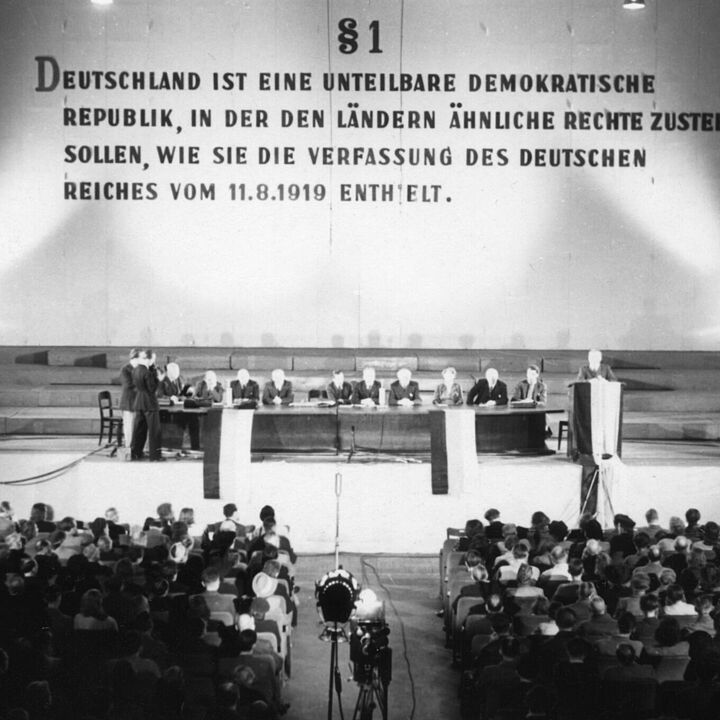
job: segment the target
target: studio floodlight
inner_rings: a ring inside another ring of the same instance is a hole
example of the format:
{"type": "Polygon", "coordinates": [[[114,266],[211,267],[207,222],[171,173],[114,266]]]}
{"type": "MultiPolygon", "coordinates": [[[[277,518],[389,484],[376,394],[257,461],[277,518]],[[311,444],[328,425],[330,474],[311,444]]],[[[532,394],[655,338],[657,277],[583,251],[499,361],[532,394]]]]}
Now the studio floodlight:
{"type": "Polygon", "coordinates": [[[359,587],[357,582],[351,573],[343,569],[339,569],[326,573],[316,585],[316,593],[318,611],[324,623],[330,623],[343,624],[347,623],[353,613],[358,595],[359,587]]]}

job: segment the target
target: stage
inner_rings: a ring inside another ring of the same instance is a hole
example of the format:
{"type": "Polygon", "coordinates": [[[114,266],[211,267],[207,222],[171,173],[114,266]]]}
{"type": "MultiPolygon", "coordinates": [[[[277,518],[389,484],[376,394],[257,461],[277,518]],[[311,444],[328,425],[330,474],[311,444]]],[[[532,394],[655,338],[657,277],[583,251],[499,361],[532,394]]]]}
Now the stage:
{"type": "MultiPolygon", "coordinates": [[[[576,522],[580,503],[581,468],[561,453],[534,457],[498,455],[478,455],[478,479],[447,495],[432,495],[429,456],[357,456],[349,463],[330,457],[300,455],[254,457],[245,475],[223,483],[219,500],[204,500],[201,459],[168,460],[164,463],[127,463],[105,450],[89,455],[98,448],[91,437],[5,437],[0,441],[1,499],[11,501],[18,518],[27,517],[32,503],[42,501],[53,506],[56,520],[68,515],[90,521],[111,506],[118,508],[122,522],[139,525],[162,502],[171,502],[176,513],[183,507],[194,507],[198,534],[206,523],[220,519],[224,502],[236,502],[242,522],[256,523],[261,505],[273,504],[280,520],[290,526],[293,544],[299,553],[321,553],[334,551],[336,496],[336,475],[340,509],[340,543],[342,551],[364,553],[436,553],[448,526],[461,526],[469,517],[481,517],[488,507],[498,507],[505,522],[528,523],[532,512],[540,509],[553,519],[563,519],[570,527],[576,522]],[[20,484],[14,481],[26,478],[37,478],[20,484]]],[[[615,511],[627,513],[642,525],[647,507],[656,507],[664,524],[671,515],[682,515],[688,507],[698,507],[704,519],[720,519],[720,442],[626,442],[623,447],[624,472],[615,490],[615,511]]],[[[555,448],[555,439],[548,440],[548,448],[555,448]]]]}

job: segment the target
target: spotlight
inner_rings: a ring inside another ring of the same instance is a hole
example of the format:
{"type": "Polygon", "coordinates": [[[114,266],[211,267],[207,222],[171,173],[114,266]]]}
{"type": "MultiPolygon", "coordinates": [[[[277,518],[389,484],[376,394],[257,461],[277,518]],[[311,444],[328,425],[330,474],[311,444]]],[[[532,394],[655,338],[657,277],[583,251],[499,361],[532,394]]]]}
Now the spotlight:
{"type": "Polygon", "coordinates": [[[645,0],[624,0],[623,7],[625,9],[637,10],[641,9],[645,9],[646,5],[645,4],[645,0]]]}
{"type": "Polygon", "coordinates": [[[343,569],[338,569],[325,574],[316,585],[316,594],[318,611],[324,623],[335,623],[342,624],[347,623],[355,608],[355,603],[358,596],[359,586],[353,575],[343,569]]]}

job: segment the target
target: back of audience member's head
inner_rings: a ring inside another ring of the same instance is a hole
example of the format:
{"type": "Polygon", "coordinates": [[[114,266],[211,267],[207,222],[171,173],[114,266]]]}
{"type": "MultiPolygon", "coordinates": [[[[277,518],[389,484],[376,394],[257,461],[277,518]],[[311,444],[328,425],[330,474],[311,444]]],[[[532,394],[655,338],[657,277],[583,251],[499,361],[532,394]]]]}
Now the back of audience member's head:
{"type": "Polygon", "coordinates": [[[676,535],[680,535],[684,534],[686,528],[685,524],[681,518],[677,516],[671,516],[669,522],[669,529],[671,534],[676,535]]]}
{"type": "Polygon", "coordinates": [[[582,576],[584,569],[584,567],[581,559],[577,558],[571,558],[568,563],[568,571],[570,575],[574,580],[578,580],[582,576]]]}
{"type": "Polygon", "coordinates": [[[578,588],[578,600],[586,600],[592,598],[595,593],[595,588],[592,582],[582,581],[578,588]]]}
{"type": "Polygon", "coordinates": [[[521,648],[519,640],[515,637],[507,636],[501,639],[499,647],[499,651],[502,657],[507,660],[514,660],[519,657],[521,648]]]}
{"type": "Polygon", "coordinates": [[[661,586],[668,586],[676,583],[677,577],[676,573],[673,569],[668,567],[664,567],[661,571],[658,578],[661,586]]]}
{"type": "Polygon", "coordinates": [[[660,604],[657,595],[653,594],[647,594],[640,597],[640,609],[647,617],[658,611],[660,604]]]}
{"type": "Polygon", "coordinates": [[[80,607],[80,613],[84,616],[89,617],[93,617],[97,619],[105,619],[107,616],[104,610],[102,593],[97,589],[92,588],[86,591],[81,598],[80,607]]]}
{"type": "Polygon", "coordinates": [[[480,530],[483,528],[482,522],[478,519],[470,519],[466,521],[464,529],[464,535],[469,538],[470,538],[480,530]]]}
{"type": "Polygon", "coordinates": [[[650,579],[648,575],[644,573],[637,573],[632,576],[630,583],[631,589],[635,595],[640,595],[650,589],[650,579]]]}
{"type": "Polygon", "coordinates": [[[553,547],[550,553],[551,562],[555,565],[565,563],[567,560],[567,552],[565,548],[561,545],[557,545],[553,547]]]}
{"type": "Polygon", "coordinates": [[[518,585],[529,585],[534,584],[534,580],[532,570],[530,566],[526,563],[522,563],[519,567],[517,571],[517,581],[518,585]]]}
{"type": "Polygon", "coordinates": [[[603,615],[607,612],[607,606],[604,599],[602,597],[596,596],[591,599],[590,604],[590,609],[594,617],[599,617],[603,615]]]}
{"type": "Polygon", "coordinates": [[[471,568],[479,564],[482,564],[483,560],[482,555],[475,550],[471,548],[465,555],[465,561],[466,567],[471,568]]]}
{"type": "Polygon", "coordinates": [[[571,660],[585,660],[587,653],[587,645],[585,641],[578,637],[572,637],[567,644],[567,651],[568,655],[571,660]]]}
{"type": "Polygon", "coordinates": [[[653,525],[658,521],[659,517],[657,510],[655,508],[651,508],[646,511],[645,515],[646,521],[649,525],[653,525]]]}
{"type": "Polygon", "coordinates": [[[559,629],[567,631],[573,628],[577,621],[577,615],[570,607],[563,607],[557,610],[555,618],[556,623],[559,629]]]}
{"type": "Polygon", "coordinates": [[[709,594],[704,594],[696,598],[695,603],[695,607],[699,615],[710,614],[713,609],[713,596],[709,594]]]}
{"type": "Polygon", "coordinates": [[[495,613],[502,613],[503,609],[503,601],[501,596],[497,593],[493,593],[486,599],[486,611],[488,614],[495,613]]]}
{"type": "Polygon", "coordinates": [[[633,646],[627,643],[620,643],[617,647],[616,652],[616,656],[621,666],[628,667],[635,663],[637,656],[635,649],[633,646]]]}
{"type": "Polygon", "coordinates": [[[223,506],[223,514],[225,518],[232,518],[237,511],[237,506],[233,503],[228,503],[223,506]]]}
{"type": "Polygon", "coordinates": [[[631,533],[635,526],[635,522],[628,516],[624,514],[620,513],[614,516],[614,524],[617,529],[621,532],[626,533],[631,533]]]}
{"type": "Polygon", "coordinates": [[[652,541],[650,537],[647,533],[643,532],[639,532],[634,535],[634,543],[638,551],[642,551],[650,547],[652,541]]]}
{"type": "Polygon", "coordinates": [[[500,511],[495,508],[489,508],[484,514],[484,518],[488,523],[492,523],[500,518],[500,511]]]}
{"type": "Polygon", "coordinates": [[[475,565],[470,568],[470,575],[473,581],[478,582],[486,582],[489,577],[488,572],[484,564],[480,563],[475,565]]]}
{"type": "Polygon", "coordinates": [[[700,522],[701,515],[699,510],[695,508],[690,508],[686,510],[685,517],[687,525],[696,525],[700,522]]]}
{"type": "Polygon", "coordinates": [[[257,635],[255,631],[250,629],[245,629],[240,632],[240,637],[239,641],[240,647],[240,652],[248,652],[252,650],[257,641],[257,635]]]}
{"type": "Polygon", "coordinates": [[[564,541],[568,534],[568,528],[566,524],[562,521],[551,521],[548,527],[548,530],[552,538],[558,542],[564,541]]]}
{"type": "Polygon", "coordinates": [[[672,584],[667,588],[665,596],[665,605],[668,606],[684,600],[685,598],[684,592],[681,586],[677,584],[672,584]]]}
{"type": "Polygon", "coordinates": [[[629,635],[635,630],[637,622],[635,616],[630,612],[625,611],[620,614],[617,619],[618,632],[623,635],[629,635]]]}
{"type": "Polygon", "coordinates": [[[662,557],[661,549],[655,544],[648,547],[648,559],[652,562],[656,563],[660,561],[662,557]]]}
{"type": "Polygon", "coordinates": [[[681,639],[681,630],[678,621],[673,617],[664,617],[661,620],[655,632],[655,640],[658,645],[662,647],[671,647],[679,643],[681,639]]]}

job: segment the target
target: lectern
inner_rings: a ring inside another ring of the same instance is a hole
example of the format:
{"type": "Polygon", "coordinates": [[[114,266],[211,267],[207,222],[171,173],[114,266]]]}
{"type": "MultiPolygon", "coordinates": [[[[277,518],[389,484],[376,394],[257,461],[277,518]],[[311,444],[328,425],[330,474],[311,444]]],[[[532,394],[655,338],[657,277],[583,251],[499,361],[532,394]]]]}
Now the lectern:
{"type": "Polygon", "coordinates": [[[568,432],[567,455],[577,462],[587,465],[598,465],[598,461],[603,455],[622,457],[622,447],[623,383],[598,379],[587,381],[571,383],[569,387],[568,432]]]}
{"type": "Polygon", "coordinates": [[[574,461],[582,464],[580,500],[581,512],[586,511],[597,515],[599,520],[614,513],[612,498],[613,494],[613,475],[622,453],[622,423],[623,383],[595,379],[589,381],[570,383],[570,391],[567,453],[574,461]]]}

